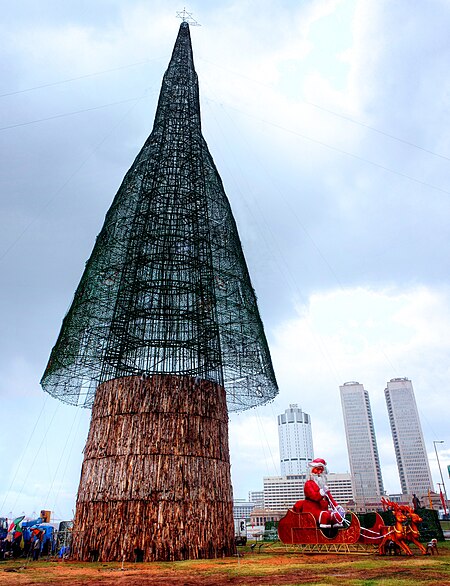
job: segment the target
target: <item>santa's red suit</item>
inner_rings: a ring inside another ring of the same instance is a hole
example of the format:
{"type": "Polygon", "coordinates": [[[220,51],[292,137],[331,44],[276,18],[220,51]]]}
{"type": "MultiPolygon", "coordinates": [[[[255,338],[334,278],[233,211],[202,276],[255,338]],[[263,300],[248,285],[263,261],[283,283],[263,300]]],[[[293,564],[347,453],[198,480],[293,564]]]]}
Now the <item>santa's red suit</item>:
{"type": "Polygon", "coordinates": [[[345,512],[336,504],[325,483],[325,478],[326,462],[322,459],[318,458],[309,464],[311,468],[310,479],[305,482],[304,487],[304,491],[305,499],[296,502],[292,509],[296,512],[308,512],[312,514],[318,522],[320,526],[324,528],[331,527],[341,527],[345,512]],[[331,503],[333,510],[329,509],[331,503]]]}

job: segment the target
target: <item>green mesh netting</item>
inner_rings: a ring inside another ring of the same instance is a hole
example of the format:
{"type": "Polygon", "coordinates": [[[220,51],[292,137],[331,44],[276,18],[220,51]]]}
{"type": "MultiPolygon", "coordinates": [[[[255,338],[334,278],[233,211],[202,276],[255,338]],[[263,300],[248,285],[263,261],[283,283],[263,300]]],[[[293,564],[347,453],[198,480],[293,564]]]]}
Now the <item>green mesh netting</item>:
{"type": "Polygon", "coordinates": [[[176,374],[212,380],[226,387],[229,411],[238,411],[266,402],[278,393],[269,351],[233,216],[220,178],[201,132],[198,83],[194,67],[188,23],[182,22],[170,62],[163,79],[153,130],[123,181],[108,213],[59,334],[41,383],[45,391],[68,403],[91,407],[98,383],[127,375],[176,374]]]}

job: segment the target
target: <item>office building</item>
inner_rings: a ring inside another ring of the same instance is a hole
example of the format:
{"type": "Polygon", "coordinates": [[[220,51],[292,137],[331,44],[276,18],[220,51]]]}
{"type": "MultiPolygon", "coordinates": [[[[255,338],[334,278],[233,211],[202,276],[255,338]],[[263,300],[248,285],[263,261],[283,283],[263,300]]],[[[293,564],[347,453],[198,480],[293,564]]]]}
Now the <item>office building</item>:
{"type": "Polygon", "coordinates": [[[340,387],[340,391],[349,460],[353,489],[357,510],[364,510],[368,508],[376,508],[384,492],[375,432],[368,393],[359,382],[348,382],[340,387]]]}
{"type": "Polygon", "coordinates": [[[385,395],[400,480],[402,494],[416,495],[422,497],[428,494],[428,490],[434,489],[426,450],[412,384],[408,378],[394,378],[389,381],[385,390],[385,395]]]}
{"type": "Polygon", "coordinates": [[[255,503],[247,501],[244,499],[233,499],[233,515],[234,519],[240,519],[249,518],[251,513],[255,507],[255,503]]]}
{"type": "Polygon", "coordinates": [[[336,502],[344,507],[351,501],[354,501],[354,496],[351,475],[348,473],[327,473],[327,485],[329,490],[336,502]]]}
{"type": "Polygon", "coordinates": [[[307,477],[305,473],[302,475],[280,476],[272,477],[264,477],[263,481],[264,491],[264,508],[279,511],[285,511],[294,505],[296,501],[304,498],[304,484],[307,477]]]}
{"type": "Polygon", "coordinates": [[[256,507],[261,508],[265,507],[264,506],[264,492],[265,491],[262,490],[258,491],[249,491],[248,496],[248,501],[254,503],[256,507]]]}
{"type": "Polygon", "coordinates": [[[278,415],[278,428],[280,455],[280,471],[282,476],[302,475],[308,473],[308,462],[314,460],[311,424],[311,420],[310,416],[299,408],[297,404],[291,404],[284,414],[278,415]]]}
{"type": "MultiPolygon", "coordinates": [[[[290,476],[266,477],[263,479],[264,484],[264,508],[277,511],[285,511],[292,506],[299,500],[304,498],[304,484],[310,475],[294,475],[290,476]]],[[[346,473],[329,473],[327,476],[327,485],[335,500],[340,504],[345,507],[349,501],[354,500],[354,496],[350,474],[346,473]]]]}

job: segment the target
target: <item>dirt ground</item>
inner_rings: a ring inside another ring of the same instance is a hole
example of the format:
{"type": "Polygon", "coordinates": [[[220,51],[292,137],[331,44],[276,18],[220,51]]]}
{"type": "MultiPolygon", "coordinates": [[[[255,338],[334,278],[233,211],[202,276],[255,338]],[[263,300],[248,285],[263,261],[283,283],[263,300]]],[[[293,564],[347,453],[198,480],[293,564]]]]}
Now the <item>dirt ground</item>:
{"type": "Polygon", "coordinates": [[[290,585],[307,584],[311,585],[372,586],[406,586],[411,585],[450,586],[450,548],[442,548],[438,556],[390,557],[352,555],[308,554],[282,552],[261,554],[249,553],[240,558],[226,558],[222,560],[206,560],[166,563],[144,563],[138,564],[122,563],[82,563],[67,561],[43,561],[34,562],[23,560],[0,562],[0,586],[54,584],[76,586],[148,586],[152,585],[203,586],[237,585],[241,586],[290,585]]]}

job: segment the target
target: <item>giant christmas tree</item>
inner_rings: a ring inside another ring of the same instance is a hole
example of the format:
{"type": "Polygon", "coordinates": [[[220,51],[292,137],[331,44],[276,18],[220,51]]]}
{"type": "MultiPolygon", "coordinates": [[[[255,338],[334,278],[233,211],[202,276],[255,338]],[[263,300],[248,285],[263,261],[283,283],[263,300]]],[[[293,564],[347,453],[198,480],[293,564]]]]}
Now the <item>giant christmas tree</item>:
{"type": "Polygon", "coordinates": [[[182,23],[162,85],[153,130],[123,181],[108,212],[41,380],[44,390],[63,401],[93,408],[80,482],[74,526],[73,556],[77,559],[124,560],[168,560],[228,555],[234,551],[234,538],[228,440],[228,411],[238,411],[267,402],[278,393],[268,347],[233,216],[220,178],[201,132],[198,82],[194,67],[188,22],[182,23]]]}

